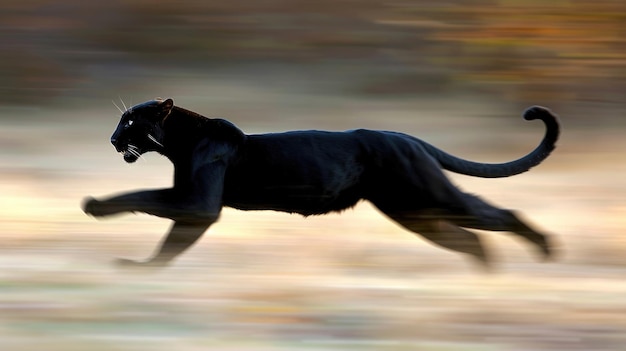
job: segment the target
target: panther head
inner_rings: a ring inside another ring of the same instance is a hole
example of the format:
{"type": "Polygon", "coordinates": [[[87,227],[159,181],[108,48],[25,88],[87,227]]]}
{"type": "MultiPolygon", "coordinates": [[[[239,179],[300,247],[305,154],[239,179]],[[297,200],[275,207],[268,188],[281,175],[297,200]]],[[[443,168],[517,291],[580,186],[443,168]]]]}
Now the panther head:
{"type": "Polygon", "coordinates": [[[163,136],[162,123],[166,117],[170,114],[174,104],[172,99],[156,99],[131,107],[122,114],[119,124],[111,137],[111,142],[118,152],[122,153],[125,161],[129,163],[133,163],[144,153],[151,151],[163,152],[163,136]]]}

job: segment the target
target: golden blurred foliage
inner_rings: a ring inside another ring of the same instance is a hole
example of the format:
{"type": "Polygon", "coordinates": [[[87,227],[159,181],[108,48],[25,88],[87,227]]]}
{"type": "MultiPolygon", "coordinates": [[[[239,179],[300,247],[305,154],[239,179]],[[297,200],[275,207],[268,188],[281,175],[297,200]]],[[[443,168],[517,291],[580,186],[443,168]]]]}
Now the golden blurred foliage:
{"type": "Polygon", "coordinates": [[[89,2],[74,0],[55,2],[42,0],[16,1],[9,0],[0,5],[3,55],[0,59],[0,101],[7,103],[34,103],[65,95],[89,94],[95,83],[99,90],[117,90],[143,77],[173,71],[197,72],[235,65],[295,65],[304,69],[323,64],[351,71],[351,75],[335,79],[353,80],[354,76],[364,77],[351,87],[351,92],[372,94],[443,93],[466,89],[484,91],[514,100],[541,98],[560,100],[619,101],[626,82],[624,39],[626,32],[626,2],[612,0],[584,1],[454,0],[443,2],[420,1],[288,0],[210,2],[191,0],[172,2],[136,0],[89,2]]]}

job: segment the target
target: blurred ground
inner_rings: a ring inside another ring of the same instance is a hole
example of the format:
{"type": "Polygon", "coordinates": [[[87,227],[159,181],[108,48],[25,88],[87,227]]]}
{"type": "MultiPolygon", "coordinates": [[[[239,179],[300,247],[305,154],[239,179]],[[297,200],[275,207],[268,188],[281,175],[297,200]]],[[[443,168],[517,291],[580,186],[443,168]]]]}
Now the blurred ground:
{"type": "Polygon", "coordinates": [[[548,6],[535,2],[509,1],[482,2],[451,1],[439,6],[418,2],[316,2],[233,2],[219,5],[189,1],[173,6],[122,0],[86,5],[72,1],[53,3],[39,1],[3,2],[0,21],[2,33],[0,138],[0,350],[420,350],[626,350],[626,239],[625,123],[623,32],[624,6],[621,1],[577,2],[557,1],[548,6]],[[164,220],[138,214],[98,222],[80,212],[81,198],[143,187],[169,186],[172,167],[158,155],[148,155],[134,165],[126,165],[107,142],[120,114],[109,100],[137,103],[157,96],[173,97],[179,105],[209,116],[227,118],[249,133],[315,128],[341,130],[360,127],[403,131],[419,137],[457,155],[476,161],[501,162],[526,154],[541,138],[543,126],[521,120],[522,109],[534,103],[549,106],[562,116],[563,131],[556,152],[540,166],[521,176],[494,180],[451,175],[463,189],[482,196],[503,207],[519,209],[529,221],[553,235],[560,248],[556,262],[540,263],[526,244],[504,234],[483,234],[496,257],[495,272],[486,275],[460,256],[435,247],[394,225],[365,203],[341,214],[309,218],[269,212],[240,212],[228,209],[202,240],[170,268],[155,274],[119,272],[110,263],[115,257],[144,258],[150,255],[170,224],[164,220]]]}
{"type": "MultiPolygon", "coordinates": [[[[507,179],[489,180],[455,176],[456,183],[505,207],[518,208],[538,226],[553,234],[561,249],[557,262],[539,263],[527,245],[503,234],[485,236],[497,259],[495,273],[484,274],[458,255],[438,249],[393,225],[365,203],[345,213],[305,219],[280,213],[227,211],[196,247],[185,254],[173,267],[156,274],[127,274],[110,266],[115,257],[147,258],[168,228],[167,221],[146,216],[127,216],[99,222],[80,213],[80,198],[136,188],[168,186],[172,167],[158,155],[145,155],[145,162],[127,166],[106,141],[117,120],[115,107],[105,105],[87,110],[29,111],[29,120],[2,124],[3,162],[0,267],[0,306],[3,323],[0,329],[0,347],[4,350],[164,350],[168,349],[271,350],[405,350],[624,350],[626,330],[624,227],[625,163],[616,161],[626,152],[620,129],[599,127],[593,130],[569,128],[565,115],[563,139],[554,155],[531,173],[507,179]]],[[[519,113],[496,112],[495,105],[480,101],[393,101],[304,95],[296,92],[232,86],[227,90],[206,85],[208,99],[174,91],[173,96],[183,96],[178,103],[200,112],[225,111],[243,128],[253,132],[320,125],[333,129],[361,126],[409,131],[463,157],[488,161],[507,160],[525,153],[541,138],[542,126],[521,120],[519,113]],[[258,104],[271,102],[271,114],[258,104]]]]}

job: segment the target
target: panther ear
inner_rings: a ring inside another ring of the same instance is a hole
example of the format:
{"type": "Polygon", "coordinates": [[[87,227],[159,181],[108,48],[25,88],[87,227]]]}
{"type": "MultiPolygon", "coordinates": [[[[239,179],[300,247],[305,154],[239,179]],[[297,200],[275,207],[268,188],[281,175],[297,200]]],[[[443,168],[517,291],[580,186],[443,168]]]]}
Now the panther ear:
{"type": "Polygon", "coordinates": [[[162,124],[165,120],[170,114],[174,105],[174,101],[170,98],[169,98],[165,100],[157,99],[159,111],[157,115],[160,120],[162,124]]]}
{"type": "Polygon", "coordinates": [[[165,100],[158,99],[160,100],[158,104],[159,108],[164,112],[168,114],[174,105],[173,99],[169,98],[165,100]]]}

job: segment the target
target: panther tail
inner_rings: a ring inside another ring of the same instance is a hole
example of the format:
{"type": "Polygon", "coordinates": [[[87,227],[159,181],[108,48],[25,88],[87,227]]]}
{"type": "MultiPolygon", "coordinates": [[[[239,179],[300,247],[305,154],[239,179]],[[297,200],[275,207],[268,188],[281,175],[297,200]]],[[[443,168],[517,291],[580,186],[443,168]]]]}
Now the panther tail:
{"type": "Polygon", "coordinates": [[[507,177],[522,173],[539,164],[548,157],[551,152],[555,149],[555,144],[559,136],[560,127],[557,116],[548,109],[540,106],[532,106],[523,113],[524,120],[532,120],[539,119],[543,121],[546,127],[546,131],[543,139],[539,145],[531,152],[525,156],[516,160],[504,163],[493,164],[474,162],[462,159],[449,154],[429,144],[424,143],[425,148],[441,165],[445,169],[457,173],[471,176],[487,178],[494,178],[507,177]]]}

